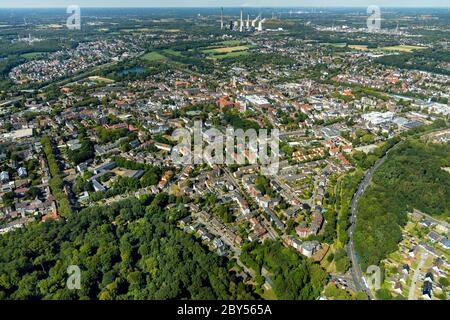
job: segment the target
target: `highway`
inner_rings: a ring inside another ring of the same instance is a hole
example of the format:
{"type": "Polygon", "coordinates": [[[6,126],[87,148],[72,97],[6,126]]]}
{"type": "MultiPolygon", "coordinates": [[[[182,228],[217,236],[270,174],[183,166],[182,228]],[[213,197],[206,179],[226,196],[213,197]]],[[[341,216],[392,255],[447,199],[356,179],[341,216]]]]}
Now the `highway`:
{"type": "Polygon", "coordinates": [[[355,250],[354,246],[353,235],[355,227],[356,217],[356,210],[358,201],[365,191],[367,187],[370,183],[374,172],[385,162],[390,151],[395,148],[398,144],[390,149],[382,158],[378,160],[372,168],[366,171],[365,175],[358,188],[357,192],[355,193],[351,202],[350,209],[351,214],[350,221],[350,226],[348,230],[349,236],[349,241],[346,247],[346,250],[349,257],[352,265],[350,270],[353,279],[354,285],[357,291],[365,292],[369,297],[371,299],[375,299],[374,298],[371,292],[364,283],[363,278],[363,273],[359,264],[355,250]]]}

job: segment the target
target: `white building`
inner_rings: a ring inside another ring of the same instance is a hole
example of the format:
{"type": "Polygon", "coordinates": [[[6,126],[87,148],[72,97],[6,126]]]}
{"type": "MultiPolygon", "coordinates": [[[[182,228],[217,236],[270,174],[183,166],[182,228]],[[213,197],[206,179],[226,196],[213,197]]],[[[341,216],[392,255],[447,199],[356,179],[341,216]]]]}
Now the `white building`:
{"type": "Polygon", "coordinates": [[[368,126],[376,126],[393,121],[395,114],[392,112],[383,112],[385,113],[377,112],[373,112],[362,115],[362,119],[365,121],[368,126]]]}

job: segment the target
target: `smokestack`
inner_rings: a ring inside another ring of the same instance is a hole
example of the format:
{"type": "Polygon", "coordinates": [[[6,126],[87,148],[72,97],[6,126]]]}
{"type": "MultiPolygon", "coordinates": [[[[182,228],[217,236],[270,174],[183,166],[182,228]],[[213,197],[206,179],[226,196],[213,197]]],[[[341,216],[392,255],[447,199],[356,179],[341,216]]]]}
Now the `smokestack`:
{"type": "Polygon", "coordinates": [[[257,16],[252,22],[251,26],[254,28],[256,28],[256,22],[261,18],[261,14],[257,16]]]}
{"type": "Polygon", "coordinates": [[[224,15],[223,6],[221,9],[221,30],[225,29],[224,28],[224,15]]]}
{"type": "Polygon", "coordinates": [[[247,15],[247,20],[246,27],[249,32],[250,28],[250,14],[247,15]]]}
{"type": "Polygon", "coordinates": [[[243,32],[244,25],[243,14],[243,10],[241,7],[240,18],[240,32],[243,32]]]}
{"type": "Polygon", "coordinates": [[[260,19],[258,26],[258,30],[259,32],[263,31],[263,24],[266,20],[266,18],[265,18],[261,20],[260,19]]]}

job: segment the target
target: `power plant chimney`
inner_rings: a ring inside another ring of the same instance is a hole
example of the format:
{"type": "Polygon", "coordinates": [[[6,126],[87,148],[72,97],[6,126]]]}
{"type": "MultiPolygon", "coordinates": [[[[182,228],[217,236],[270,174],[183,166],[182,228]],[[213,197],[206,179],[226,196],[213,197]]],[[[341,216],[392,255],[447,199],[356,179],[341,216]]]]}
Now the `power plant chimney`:
{"type": "Polygon", "coordinates": [[[224,28],[224,11],[222,6],[221,11],[221,30],[225,29],[224,28]]]}
{"type": "Polygon", "coordinates": [[[240,18],[240,32],[243,32],[244,26],[243,14],[243,10],[241,7],[240,18]]]}
{"type": "Polygon", "coordinates": [[[253,20],[252,19],[252,24],[251,24],[253,28],[256,28],[256,22],[261,18],[261,14],[259,15],[253,20]]]}
{"type": "Polygon", "coordinates": [[[265,18],[261,20],[260,21],[258,25],[258,30],[259,32],[263,31],[263,24],[266,20],[266,18],[265,18]]]}

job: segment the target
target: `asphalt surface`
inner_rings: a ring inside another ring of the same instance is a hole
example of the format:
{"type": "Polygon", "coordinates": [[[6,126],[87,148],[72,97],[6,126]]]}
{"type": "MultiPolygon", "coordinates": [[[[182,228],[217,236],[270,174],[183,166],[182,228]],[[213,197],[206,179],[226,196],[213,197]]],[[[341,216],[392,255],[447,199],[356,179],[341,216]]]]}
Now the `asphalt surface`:
{"type": "Polygon", "coordinates": [[[421,259],[415,271],[411,282],[411,286],[409,291],[408,300],[416,300],[416,290],[417,282],[424,264],[428,256],[428,253],[426,252],[422,254],[421,259]]]}

